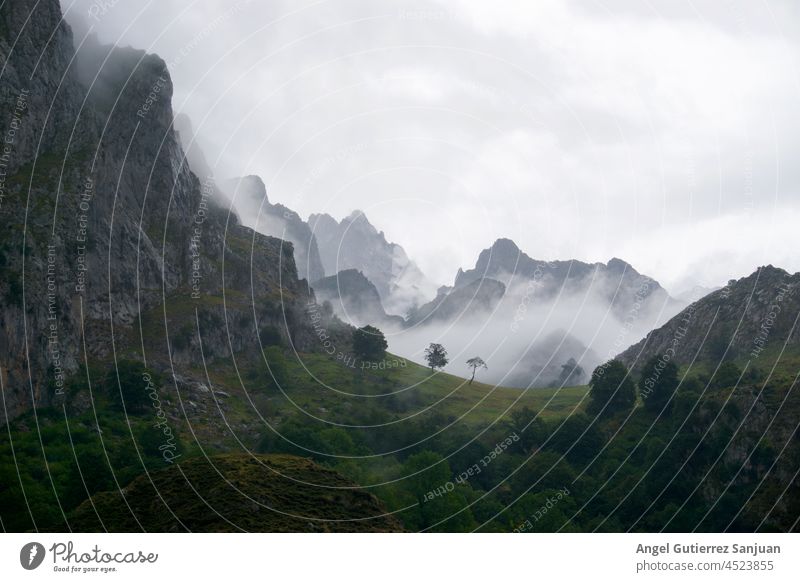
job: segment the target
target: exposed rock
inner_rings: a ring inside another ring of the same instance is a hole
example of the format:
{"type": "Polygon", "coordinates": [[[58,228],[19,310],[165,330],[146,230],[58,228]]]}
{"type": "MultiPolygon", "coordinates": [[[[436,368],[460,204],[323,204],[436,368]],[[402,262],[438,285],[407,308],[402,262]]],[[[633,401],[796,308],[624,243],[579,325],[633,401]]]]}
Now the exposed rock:
{"type": "Polygon", "coordinates": [[[0,35],[0,52],[6,65],[0,90],[0,134],[14,136],[13,149],[3,161],[6,176],[1,210],[6,227],[0,234],[0,260],[5,274],[0,285],[0,360],[6,411],[0,418],[2,424],[35,405],[51,405],[63,398],[64,381],[85,359],[103,363],[122,356],[147,357],[149,365],[161,371],[240,350],[258,349],[253,339],[263,325],[277,325],[286,339],[298,349],[313,349],[317,345],[304,310],[314,299],[298,278],[291,246],[243,227],[215,199],[215,184],[201,182],[190,169],[173,126],[172,82],[162,58],[129,48],[95,46],[75,57],[71,33],[56,0],[20,0],[0,6],[0,29],[20,31],[13,52],[7,35],[0,35]],[[171,341],[180,330],[188,330],[186,345],[171,341]],[[253,335],[239,332],[249,326],[253,335]]]}

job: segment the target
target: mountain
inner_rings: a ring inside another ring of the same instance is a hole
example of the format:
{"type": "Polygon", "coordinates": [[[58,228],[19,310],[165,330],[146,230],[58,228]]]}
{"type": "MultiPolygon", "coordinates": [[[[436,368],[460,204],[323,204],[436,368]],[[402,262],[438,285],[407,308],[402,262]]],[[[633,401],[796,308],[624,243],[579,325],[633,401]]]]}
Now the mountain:
{"type": "Polygon", "coordinates": [[[259,330],[270,327],[299,350],[317,350],[319,345],[305,311],[312,298],[298,278],[291,246],[243,227],[189,168],[173,123],[171,79],[163,59],[136,49],[97,45],[75,56],[71,28],[63,21],[58,0],[22,0],[3,4],[0,14],[1,29],[19,32],[13,51],[9,37],[0,34],[0,53],[7,57],[0,92],[0,132],[12,142],[3,157],[2,212],[6,227],[0,234],[0,263],[4,269],[0,290],[0,356],[5,404],[2,424],[35,407],[58,405],[70,400],[67,381],[83,366],[102,370],[122,358],[147,359],[148,365],[172,376],[181,367],[258,349],[259,330]]]}
{"type": "Polygon", "coordinates": [[[747,277],[731,281],[724,287],[696,301],[659,328],[652,331],[642,340],[621,353],[618,357],[630,367],[637,367],[654,355],[668,354],[673,361],[681,365],[709,363],[715,366],[724,359],[746,361],[765,367],[776,360],[780,350],[786,349],[786,355],[796,352],[800,346],[800,333],[796,327],[800,304],[800,273],[791,274],[779,268],[769,265],[760,268],[747,277]]]}
{"type": "Polygon", "coordinates": [[[250,222],[249,226],[262,233],[280,238],[291,243],[294,250],[294,257],[300,277],[310,282],[315,281],[325,276],[325,271],[322,264],[316,238],[309,227],[296,212],[281,204],[274,204],[269,201],[265,185],[260,177],[252,175],[220,182],[220,186],[228,198],[234,201],[234,206],[241,208],[246,221],[250,222]]]}
{"type": "Polygon", "coordinates": [[[587,372],[671,318],[682,307],[655,280],[639,273],[629,264],[615,257],[605,264],[576,261],[544,261],[532,259],[510,239],[500,239],[480,253],[474,268],[458,271],[453,287],[442,287],[434,300],[410,312],[404,333],[393,335],[389,340],[390,350],[409,358],[418,357],[419,346],[435,341],[446,346],[451,357],[446,370],[452,373],[463,373],[465,358],[479,355],[488,363],[488,370],[482,372],[484,380],[517,387],[545,387],[559,381],[563,366],[572,358],[587,372]]]}
{"type": "Polygon", "coordinates": [[[379,294],[374,285],[359,271],[355,269],[348,269],[331,276],[320,279],[312,284],[317,300],[321,302],[329,301],[333,307],[334,312],[338,317],[354,326],[360,327],[368,324],[377,326],[390,325],[403,326],[404,320],[398,316],[388,315],[383,308],[379,294]]]}
{"type": "Polygon", "coordinates": [[[319,244],[320,254],[325,271],[331,273],[352,269],[359,270],[373,283],[381,298],[384,306],[390,313],[404,315],[411,308],[434,295],[435,287],[425,276],[400,245],[387,242],[384,233],[378,231],[361,211],[355,211],[339,222],[327,214],[311,214],[308,222],[319,244]]]}
{"type": "Polygon", "coordinates": [[[526,254],[510,239],[498,239],[491,247],[483,250],[480,254],[474,268],[466,271],[459,269],[455,279],[455,288],[481,278],[491,278],[503,282],[507,287],[524,286],[526,293],[542,300],[547,300],[573,294],[592,294],[608,304],[618,317],[625,318],[632,310],[638,310],[643,306],[675,313],[681,306],[654,279],[640,274],[630,265],[621,259],[613,258],[606,263],[587,263],[575,260],[561,261],[546,261],[533,259],[526,254]]]}
{"type": "Polygon", "coordinates": [[[402,526],[373,495],[357,488],[353,482],[311,460],[285,455],[230,454],[187,460],[179,465],[140,476],[121,491],[98,493],[78,507],[68,519],[73,532],[109,531],[114,532],[140,531],[155,532],[401,532],[402,526]]]}

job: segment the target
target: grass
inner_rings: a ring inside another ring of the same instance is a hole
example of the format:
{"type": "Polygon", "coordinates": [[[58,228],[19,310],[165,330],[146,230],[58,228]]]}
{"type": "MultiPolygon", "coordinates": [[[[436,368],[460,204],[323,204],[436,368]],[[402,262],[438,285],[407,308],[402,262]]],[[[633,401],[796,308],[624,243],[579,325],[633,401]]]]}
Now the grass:
{"type": "MultiPolygon", "coordinates": [[[[585,386],[558,388],[538,388],[525,390],[495,386],[478,382],[469,383],[466,379],[441,372],[432,373],[429,369],[407,360],[404,367],[364,371],[348,367],[332,358],[318,354],[302,354],[287,359],[287,379],[281,385],[283,392],[275,388],[264,390],[261,385],[270,375],[262,361],[257,368],[240,370],[241,380],[229,363],[209,367],[209,376],[213,385],[241,399],[251,398],[265,403],[264,414],[273,421],[297,413],[298,408],[310,415],[345,424],[355,408],[373,405],[391,412],[394,420],[420,414],[438,414],[472,427],[485,426],[508,415],[513,411],[526,407],[540,412],[544,419],[564,416],[581,407],[589,388],[585,386]],[[261,380],[253,380],[250,371],[260,371],[261,380]]],[[[388,355],[387,361],[404,360],[388,355]]]]}

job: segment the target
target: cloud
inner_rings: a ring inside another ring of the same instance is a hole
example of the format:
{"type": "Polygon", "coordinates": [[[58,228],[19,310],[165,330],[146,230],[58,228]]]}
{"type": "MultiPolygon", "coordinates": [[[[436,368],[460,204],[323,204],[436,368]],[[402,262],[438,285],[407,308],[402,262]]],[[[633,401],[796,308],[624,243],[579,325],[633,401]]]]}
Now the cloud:
{"type": "MultiPolygon", "coordinates": [[[[797,248],[800,236],[786,218],[800,213],[800,172],[794,160],[800,134],[798,63],[798,7],[788,0],[757,9],[746,0],[689,2],[613,0],[601,3],[546,0],[534,3],[461,0],[417,2],[241,2],[164,0],[145,4],[117,2],[89,23],[102,39],[156,51],[172,64],[176,109],[189,115],[217,175],[260,174],[273,201],[283,203],[304,215],[327,211],[339,219],[359,207],[392,240],[403,245],[426,273],[443,283],[450,282],[457,267],[472,265],[479,250],[501,236],[513,237],[528,254],[542,259],[571,258],[593,261],[620,256],[671,288],[696,283],[718,284],[768,262],[800,271],[800,257],[782,249],[797,248]]],[[[89,13],[93,0],[62,0],[72,18],[89,13]]]]}

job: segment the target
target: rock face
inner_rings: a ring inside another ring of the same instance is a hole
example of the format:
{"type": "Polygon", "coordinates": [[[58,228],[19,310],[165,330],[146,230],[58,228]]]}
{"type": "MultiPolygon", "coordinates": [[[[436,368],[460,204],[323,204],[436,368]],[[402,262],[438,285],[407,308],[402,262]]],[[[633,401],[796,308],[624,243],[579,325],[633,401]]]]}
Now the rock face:
{"type": "Polygon", "coordinates": [[[273,204],[269,201],[264,183],[259,176],[247,176],[221,182],[221,187],[230,200],[234,200],[234,205],[244,209],[246,223],[259,232],[285,240],[293,244],[295,261],[299,276],[309,282],[315,281],[325,276],[325,271],[322,263],[316,238],[309,227],[297,213],[280,204],[273,204]]]}
{"type": "Polygon", "coordinates": [[[344,321],[358,327],[369,324],[379,326],[390,325],[401,326],[405,323],[401,317],[388,315],[383,308],[380,297],[375,287],[359,270],[349,269],[332,276],[323,278],[313,283],[313,288],[318,301],[329,301],[338,317],[344,321]]]}
{"type": "MultiPolygon", "coordinates": [[[[724,359],[748,360],[755,364],[760,358],[784,347],[791,351],[797,349],[800,342],[800,332],[797,327],[800,310],[800,273],[791,274],[770,265],[762,267],[747,277],[729,283],[724,287],[700,299],[679,313],[660,328],[652,331],[641,341],[621,353],[618,358],[631,367],[639,367],[651,356],[667,354],[678,364],[685,365],[693,361],[717,364],[724,359]]],[[[763,359],[760,365],[767,365],[767,359],[763,359]]]]}
{"type": "Polygon", "coordinates": [[[410,260],[401,246],[387,241],[383,232],[379,232],[361,211],[355,211],[339,222],[327,214],[311,214],[308,222],[318,242],[323,265],[327,273],[336,273],[343,270],[356,269],[362,272],[375,286],[388,312],[404,316],[409,309],[434,296],[435,286],[425,276],[414,262],[410,260]]]}
{"type": "Polygon", "coordinates": [[[0,259],[4,274],[0,287],[0,369],[5,406],[0,424],[37,405],[55,404],[63,395],[64,379],[86,362],[108,362],[126,353],[148,358],[148,364],[169,367],[170,360],[181,355],[168,341],[175,332],[165,324],[176,317],[167,312],[145,337],[138,337],[142,315],[177,306],[189,327],[207,311],[219,310],[224,325],[208,326],[208,343],[236,350],[224,323],[235,319],[256,333],[263,325],[282,322],[284,336],[302,347],[311,347],[314,341],[302,311],[310,298],[307,286],[298,281],[291,245],[244,228],[215,201],[213,184],[202,183],[190,170],[173,126],[172,85],[164,60],[130,48],[107,47],[81,53],[75,60],[70,27],[62,20],[58,0],[20,0],[0,6],[0,53],[5,66],[0,87],[0,131],[9,146],[3,154],[2,211],[5,227],[0,234],[0,259]],[[223,290],[239,300],[224,306],[218,300],[223,290]],[[156,339],[161,340],[155,354],[141,353],[156,339]],[[8,31],[17,31],[20,35],[12,51],[8,31]],[[276,312],[276,297],[281,300],[288,317],[276,312]]]}
{"type": "Polygon", "coordinates": [[[145,531],[154,532],[398,532],[403,530],[398,521],[387,513],[378,499],[335,472],[317,465],[310,460],[286,455],[222,455],[188,460],[175,467],[158,471],[136,479],[124,489],[124,496],[119,492],[100,493],[82,504],[69,519],[73,531],[93,532],[107,530],[113,532],[145,531]]]}
{"type": "Polygon", "coordinates": [[[519,249],[515,243],[508,239],[498,239],[491,247],[481,252],[474,268],[467,271],[458,270],[455,281],[456,288],[481,278],[491,278],[503,282],[508,288],[521,285],[531,288],[537,299],[548,300],[562,296],[588,293],[607,303],[616,315],[623,318],[638,306],[664,309],[669,313],[675,313],[681,306],[654,280],[637,272],[632,266],[618,258],[613,258],[606,264],[599,263],[591,264],[575,260],[567,261],[544,261],[533,259],[519,249]]]}

